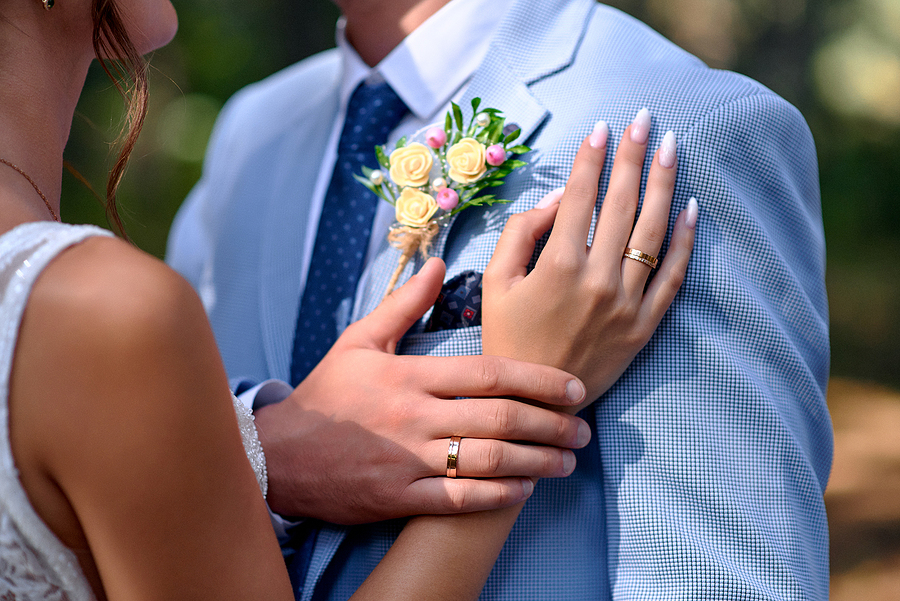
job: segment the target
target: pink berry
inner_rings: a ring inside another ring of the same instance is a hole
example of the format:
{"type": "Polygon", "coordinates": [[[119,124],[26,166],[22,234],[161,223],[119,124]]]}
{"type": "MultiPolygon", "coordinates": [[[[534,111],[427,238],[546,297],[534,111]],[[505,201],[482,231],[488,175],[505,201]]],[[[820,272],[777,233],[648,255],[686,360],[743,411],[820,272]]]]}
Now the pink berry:
{"type": "Polygon", "coordinates": [[[439,207],[445,211],[451,211],[456,208],[459,202],[459,197],[456,191],[448,187],[446,187],[439,191],[436,197],[436,201],[439,207]]]}
{"type": "Polygon", "coordinates": [[[506,154],[502,146],[498,144],[496,144],[487,148],[485,153],[486,161],[488,164],[495,167],[501,165],[506,159],[506,154]]]}
{"type": "Polygon", "coordinates": [[[437,149],[441,147],[446,143],[447,137],[446,132],[442,129],[438,127],[433,127],[426,131],[426,141],[429,146],[434,149],[437,149]]]}

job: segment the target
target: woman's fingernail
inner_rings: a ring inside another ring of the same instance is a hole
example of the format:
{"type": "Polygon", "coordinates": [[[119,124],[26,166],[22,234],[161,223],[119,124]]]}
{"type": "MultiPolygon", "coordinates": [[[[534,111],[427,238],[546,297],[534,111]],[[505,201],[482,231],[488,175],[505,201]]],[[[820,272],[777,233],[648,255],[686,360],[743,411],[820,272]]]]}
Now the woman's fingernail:
{"type": "Polygon", "coordinates": [[[574,379],[567,382],[566,389],[566,397],[572,404],[576,404],[584,400],[586,393],[584,386],[578,379],[574,379]]]}
{"type": "Polygon", "coordinates": [[[549,192],[537,203],[536,208],[540,209],[544,209],[560,202],[565,190],[565,187],[560,187],[549,192]]]}
{"type": "Polygon", "coordinates": [[[630,135],[632,142],[639,144],[644,144],[648,141],[651,122],[651,116],[649,110],[646,108],[642,108],[637,114],[632,124],[630,135]]]}
{"type": "Polygon", "coordinates": [[[674,133],[670,130],[665,134],[659,150],[659,162],[662,167],[669,169],[673,168],[675,166],[677,153],[677,145],[674,133]]]}
{"type": "Polygon", "coordinates": [[[589,143],[593,148],[598,149],[605,147],[607,142],[609,130],[607,123],[601,120],[596,123],[589,138],[589,143]]]}
{"type": "Polygon", "coordinates": [[[698,215],[698,203],[695,197],[691,197],[688,202],[685,212],[685,224],[689,229],[694,229],[696,226],[698,215]]]}

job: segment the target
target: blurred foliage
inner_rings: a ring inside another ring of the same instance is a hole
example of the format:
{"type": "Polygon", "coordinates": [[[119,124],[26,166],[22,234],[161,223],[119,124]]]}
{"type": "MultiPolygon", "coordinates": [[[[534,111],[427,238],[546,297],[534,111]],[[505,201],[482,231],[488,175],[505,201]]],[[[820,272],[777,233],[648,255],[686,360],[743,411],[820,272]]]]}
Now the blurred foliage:
{"type": "MultiPolygon", "coordinates": [[[[714,66],[738,71],[760,81],[796,105],[808,119],[819,153],[823,209],[828,245],[828,281],[832,323],[833,373],[900,385],[900,202],[896,182],[900,167],[900,0],[616,0],[611,4],[633,15],[714,66]]],[[[233,92],[315,52],[332,46],[337,9],[327,0],[241,2],[234,0],[175,1],[181,28],[174,42],[153,55],[151,107],[145,130],[119,194],[129,232],[139,246],[160,257],[164,251],[166,233],[177,208],[199,176],[203,151],[217,112],[233,92]]],[[[121,102],[100,69],[91,72],[73,128],[66,158],[99,190],[104,190],[108,148],[121,119],[121,102]]],[[[99,202],[73,177],[64,178],[64,217],[67,221],[106,224],[99,202]]]]}

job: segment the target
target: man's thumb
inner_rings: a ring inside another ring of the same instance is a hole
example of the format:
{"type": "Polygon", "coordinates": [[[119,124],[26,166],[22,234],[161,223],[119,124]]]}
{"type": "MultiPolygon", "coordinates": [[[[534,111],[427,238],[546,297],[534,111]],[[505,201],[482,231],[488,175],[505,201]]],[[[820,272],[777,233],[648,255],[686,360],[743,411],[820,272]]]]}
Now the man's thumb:
{"type": "Polygon", "coordinates": [[[386,297],[374,311],[358,323],[369,342],[380,349],[393,353],[397,343],[406,332],[434,303],[440,291],[445,273],[445,267],[442,260],[431,257],[409,281],[386,297]]]}

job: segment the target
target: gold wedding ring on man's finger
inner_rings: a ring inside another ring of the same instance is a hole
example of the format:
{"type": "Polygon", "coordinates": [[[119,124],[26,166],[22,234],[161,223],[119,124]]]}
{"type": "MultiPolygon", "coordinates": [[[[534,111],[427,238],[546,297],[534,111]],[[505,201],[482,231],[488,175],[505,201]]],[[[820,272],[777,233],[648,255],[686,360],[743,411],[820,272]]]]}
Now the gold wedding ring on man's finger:
{"type": "Polygon", "coordinates": [[[658,260],[656,257],[633,248],[625,248],[623,257],[637,261],[649,266],[652,269],[656,269],[658,264],[658,260]]]}
{"type": "Polygon", "coordinates": [[[457,465],[459,448],[461,437],[457,436],[451,436],[448,451],[446,474],[448,478],[457,478],[457,465]]]}

